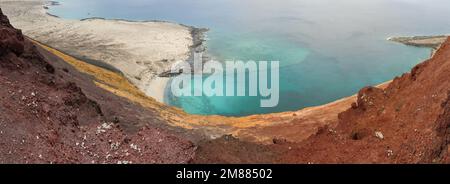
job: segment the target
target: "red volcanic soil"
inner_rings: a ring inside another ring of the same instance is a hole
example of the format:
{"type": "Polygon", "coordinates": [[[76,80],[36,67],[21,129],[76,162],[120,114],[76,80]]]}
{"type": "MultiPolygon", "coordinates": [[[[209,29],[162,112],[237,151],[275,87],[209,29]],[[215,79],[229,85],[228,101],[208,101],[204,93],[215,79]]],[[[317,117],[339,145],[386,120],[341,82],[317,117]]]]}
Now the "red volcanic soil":
{"type": "Polygon", "coordinates": [[[6,17],[0,12],[0,148],[0,163],[187,163],[193,156],[195,147],[187,138],[187,134],[175,128],[165,126],[157,117],[157,113],[148,110],[127,101],[97,87],[89,76],[80,73],[60,59],[35,46],[22,35],[21,31],[13,28],[6,17]]]}

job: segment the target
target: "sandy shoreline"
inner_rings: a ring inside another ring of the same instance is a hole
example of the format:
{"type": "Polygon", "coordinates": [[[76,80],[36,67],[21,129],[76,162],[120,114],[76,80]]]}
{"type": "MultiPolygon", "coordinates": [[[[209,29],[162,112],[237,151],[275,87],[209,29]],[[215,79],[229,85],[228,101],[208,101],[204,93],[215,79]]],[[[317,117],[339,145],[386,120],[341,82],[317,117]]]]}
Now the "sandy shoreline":
{"type": "Polygon", "coordinates": [[[103,62],[121,71],[127,79],[146,94],[160,102],[164,102],[165,90],[169,78],[161,78],[157,76],[170,69],[171,64],[181,60],[188,60],[194,50],[202,44],[201,36],[202,30],[180,24],[161,21],[141,21],[111,20],[100,18],[92,18],[80,20],[69,20],[60,18],[47,13],[48,7],[58,4],[41,0],[15,1],[0,0],[0,4],[3,11],[10,19],[12,24],[23,31],[28,37],[78,58],[103,62]]]}

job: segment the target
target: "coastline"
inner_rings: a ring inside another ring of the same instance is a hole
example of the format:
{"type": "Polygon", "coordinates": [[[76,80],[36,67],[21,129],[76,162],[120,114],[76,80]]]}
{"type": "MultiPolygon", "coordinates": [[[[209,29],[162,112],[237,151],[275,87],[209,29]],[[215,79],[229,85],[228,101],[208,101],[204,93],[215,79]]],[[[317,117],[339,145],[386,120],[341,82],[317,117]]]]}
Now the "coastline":
{"type": "Polygon", "coordinates": [[[0,1],[5,14],[10,18],[13,25],[19,28],[29,37],[37,41],[50,46],[63,52],[86,61],[96,61],[92,64],[102,67],[102,62],[109,67],[105,69],[114,68],[115,72],[119,71],[133,84],[147,95],[164,104],[165,91],[169,78],[159,77],[159,74],[169,71],[171,64],[181,60],[189,60],[193,52],[203,51],[204,33],[208,30],[165,21],[133,21],[117,19],[93,18],[78,20],[63,19],[47,12],[50,7],[60,4],[41,0],[32,0],[30,1],[0,1]]]}
{"type": "Polygon", "coordinates": [[[435,35],[433,36],[408,36],[390,37],[386,39],[388,41],[400,43],[409,46],[419,47],[428,48],[432,48],[430,56],[431,58],[445,41],[447,39],[448,35],[435,35]]]}

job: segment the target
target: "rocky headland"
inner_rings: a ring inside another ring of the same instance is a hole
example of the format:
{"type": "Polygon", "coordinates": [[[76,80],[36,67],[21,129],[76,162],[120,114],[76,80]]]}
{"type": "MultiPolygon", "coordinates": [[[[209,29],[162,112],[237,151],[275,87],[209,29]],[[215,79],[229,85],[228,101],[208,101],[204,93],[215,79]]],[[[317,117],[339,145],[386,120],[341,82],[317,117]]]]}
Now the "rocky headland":
{"type": "Polygon", "coordinates": [[[432,49],[431,56],[433,56],[442,43],[444,43],[448,36],[444,35],[441,35],[437,36],[421,36],[401,37],[391,37],[387,39],[389,41],[396,42],[410,46],[431,48],[432,49]]]}

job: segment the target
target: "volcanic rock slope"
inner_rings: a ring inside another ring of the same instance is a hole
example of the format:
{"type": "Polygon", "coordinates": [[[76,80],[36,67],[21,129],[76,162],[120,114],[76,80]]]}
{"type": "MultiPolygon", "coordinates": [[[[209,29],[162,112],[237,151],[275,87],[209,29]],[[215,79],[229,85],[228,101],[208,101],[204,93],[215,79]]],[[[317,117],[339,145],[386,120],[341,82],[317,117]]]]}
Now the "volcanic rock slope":
{"type": "Polygon", "coordinates": [[[187,163],[193,156],[195,148],[188,134],[176,128],[166,126],[158,117],[158,113],[141,107],[102,89],[96,86],[90,76],[80,73],[72,67],[57,57],[36,46],[22,35],[21,31],[13,28],[7,18],[0,10],[0,156],[0,163],[187,163]]]}
{"type": "Polygon", "coordinates": [[[309,163],[450,163],[449,155],[450,125],[450,39],[447,39],[441,46],[432,58],[414,67],[411,72],[396,78],[387,88],[383,89],[372,87],[367,87],[361,90],[358,94],[357,102],[353,103],[349,109],[339,114],[338,126],[327,126],[320,128],[316,134],[299,143],[292,143],[282,140],[274,139],[274,144],[265,146],[258,145],[248,142],[243,142],[229,137],[201,143],[194,162],[223,163],[250,162],[309,163]],[[238,149],[245,146],[246,150],[238,149]],[[223,149],[224,145],[228,149],[223,149]],[[258,154],[248,154],[250,152],[258,154]]]}

